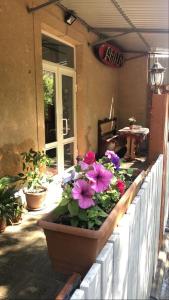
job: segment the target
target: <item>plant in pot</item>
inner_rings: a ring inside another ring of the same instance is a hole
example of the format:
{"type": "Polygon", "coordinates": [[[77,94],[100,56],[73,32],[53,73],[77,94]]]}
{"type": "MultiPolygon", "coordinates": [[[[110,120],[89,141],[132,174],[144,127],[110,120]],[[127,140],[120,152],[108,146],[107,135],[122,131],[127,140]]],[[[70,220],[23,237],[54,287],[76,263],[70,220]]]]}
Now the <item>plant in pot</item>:
{"type": "Polygon", "coordinates": [[[48,248],[48,252],[55,270],[64,273],[78,272],[83,276],[87,271],[104,245],[111,234],[113,229],[117,224],[119,220],[125,212],[135,195],[139,186],[144,178],[144,172],[134,179],[132,169],[127,170],[120,168],[120,158],[112,151],[107,150],[104,157],[98,161],[95,160],[95,154],[92,152],[88,152],[83,159],[78,159],[77,165],[63,184],[63,192],[61,200],[59,204],[54,210],[41,220],[39,221],[39,225],[43,228],[46,236],[48,248]]]}
{"type": "Polygon", "coordinates": [[[134,129],[133,128],[136,123],[136,119],[133,117],[131,117],[127,120],[129,121],[129,125],[130,129],[134,129]]]}
{"type": "Polygon", "coordinates": [[[46,188],[47,183],[52,181],[51,177],[49,177],[46,173],[46,166],[50,165],[50,158],[48,158],[44,151],[35,151],[31,149],[27,152],[21,153],[22,161],[22,165],[23,173],[19,173],[20,178],[23,180],[24,186],[24,192],[26,197],[27,207],[30,211],[31,210],[41,209],[45,198],[46,197],[47,187],[46,188]]]}
{"type": "Polygon", "coordinates": [[[17,224],[21,223],[22,219],[22,217],[25,211],[24,206],[22,202],[22,200],[20,196],[15,193],[14,197],[13,210],[12,217],[11,221],[12,219],[12,224],[17,224]]]}
{"type": "Polygon", "coordinates": [[[0,178],[0,232],[2,232],[5,230],[6,226],[10,224],[10,225],[16,222],[16,216],[17,218],[17,223],[19,220],[23,212],[23,206],[21,200],[19,203],[19,200],[18,195],[16,198],[16,190],[14,185],[13,184],[18,180],[17,176],[8,176],[0,178]]]}

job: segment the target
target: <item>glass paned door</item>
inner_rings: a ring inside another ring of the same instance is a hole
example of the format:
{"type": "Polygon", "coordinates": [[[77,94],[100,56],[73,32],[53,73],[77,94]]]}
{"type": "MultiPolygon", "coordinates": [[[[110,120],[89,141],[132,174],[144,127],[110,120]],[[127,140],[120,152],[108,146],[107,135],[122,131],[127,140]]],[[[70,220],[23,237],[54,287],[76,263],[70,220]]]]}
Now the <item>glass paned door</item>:
{"type": "Polygon", "coordinates": [[[60,67],[59,65],[49,62],[44,62],[43,67],[44,71],[43,72],[44,100],[45,129],[45,140],[46,152],[52,159],[52,169],[53,173],[61,173],[65,170],[73,166],[76,154],[76,129],[75,122],[76,118],[75,103],[75,71],[65,67],[60,67]]]}
{"type": "Polygon", "coordinates": [[[45,127],[45,139],[46,143],[49,143],[57,141],[57,124],[55,116],[56,108],[56,100],[55,102],[56,96],[56,82],[55,73],[53,72],[44,70],[43,73],[43,78],[44,98],[44,107],[45,127]]]}

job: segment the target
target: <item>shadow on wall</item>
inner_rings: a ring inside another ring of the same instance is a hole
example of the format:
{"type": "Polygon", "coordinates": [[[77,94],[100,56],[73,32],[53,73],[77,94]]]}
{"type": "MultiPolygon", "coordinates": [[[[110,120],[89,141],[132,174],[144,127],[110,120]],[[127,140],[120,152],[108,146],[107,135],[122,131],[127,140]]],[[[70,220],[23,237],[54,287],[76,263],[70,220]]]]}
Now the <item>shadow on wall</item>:
{"type": "Polygon", "coordinates": [[[86,136],[85,134],[86,148],[86,152],[92,149],[92,143],[90,142],[91,136],[90,138],[92,128],[90,127],[92,126],[88,126],[87,129],[86,136]]]}
{"type": "Polygon", "coordinates": [[[34,140],[29,139],[24,141],[20,144],[19,145],[11,144],[7,144],[3,145],[0,149],[0,177],[2,176],[11,175],[15,175],[21,171],[21,160],[20,153],[21,153],[28,150],[32,147],[34,149],[35,149],[35,145],[33,141],[34,140]]]}

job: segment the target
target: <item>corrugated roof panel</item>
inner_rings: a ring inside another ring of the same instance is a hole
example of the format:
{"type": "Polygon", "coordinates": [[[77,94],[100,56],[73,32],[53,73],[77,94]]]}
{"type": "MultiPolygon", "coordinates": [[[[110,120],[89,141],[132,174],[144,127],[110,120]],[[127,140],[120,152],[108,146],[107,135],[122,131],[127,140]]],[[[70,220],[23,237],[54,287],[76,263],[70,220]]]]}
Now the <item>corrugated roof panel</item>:
{"type": "Polygon", "coordinates": [[[136,0],[117,0],[118,3],[125,13],[136,27],[157,28],[169,28],[169,1],[167,0],[136,0]]]}
{"type": "Polygon", "coordinates": [[[142,41],[138,36],[136,33],[132,33],[125,35],[118,38],[114,38],[114,41],[120,46],[124,49],[130,51],[146,51],[146,47],[144,43],[142,41]]]}
{"type": "Polygon", "coordinates": [[[143,36],[148,42],[151,46],[151,48],[161,48],[161,45],[163,45],[163,49],[168,49],[169,47],[169,35],[163,34],[155,34],[145,33],[141,35],[143,35],[143,36]]]}
{"type": "Polygon", "coordinates": [[[66,7],[76,12],[78,16],[85,20],[90,26],[95,27],[130,27],[111,2],[110,0],[103,0],[105,1],[99,0],[88,1],[84,0],[63,0],[61,3],[66,7]]]}
{"type": "MultiPolygon", "coordinates": [[[[121,14],[113,3],[114,2],[120,6],[125,15],[129,18],[132,23],[134,28],[169,29],[169,0],[102,0],[62,0],[61,3],[67,8],[75,11],[77,15],[81,18],[92,27],[97,28],[132,28],[132,25],[128,23],[125,19],[121,14]]],[[[150,48],[154,48],[169,49],[168,40],[168,35],[163,33],[159,34],[150,33],[141,33],[142,37],[146,40],[145,45],[142,39],[135,33],[131,34],[119,37],[117,40],[120,43],[122,43],[124,48],[129,49],[144,51],[149,49],[145,47],[146,42],[149,44],[150,48]]],[[[114,32],[106,32],[110,36],[114,32]]]]}

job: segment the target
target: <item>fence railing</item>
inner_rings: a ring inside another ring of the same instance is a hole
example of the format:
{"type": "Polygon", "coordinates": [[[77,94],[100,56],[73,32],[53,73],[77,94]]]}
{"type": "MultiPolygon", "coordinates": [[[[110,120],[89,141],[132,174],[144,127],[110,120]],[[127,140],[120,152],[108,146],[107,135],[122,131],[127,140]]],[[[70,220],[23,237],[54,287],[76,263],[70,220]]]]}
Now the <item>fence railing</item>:
{"type": "Polygon", "coordinates": [[[74,294],[72,295],[71,300],[79,299],[146,299],[149,297],[153,278],[155,273],[158,253],[158,247],[160,223],[160,207],[162,182],[163,160],[163,155],[160,155],[159,157],[152,167],[148,175],[145,179],[137,195],[130,206],[127,212],[123,217],[118,225],[113,232],[108,241],[98,256],[95,262],[81,283],[80,288],[75,290],[74,294]]]}

